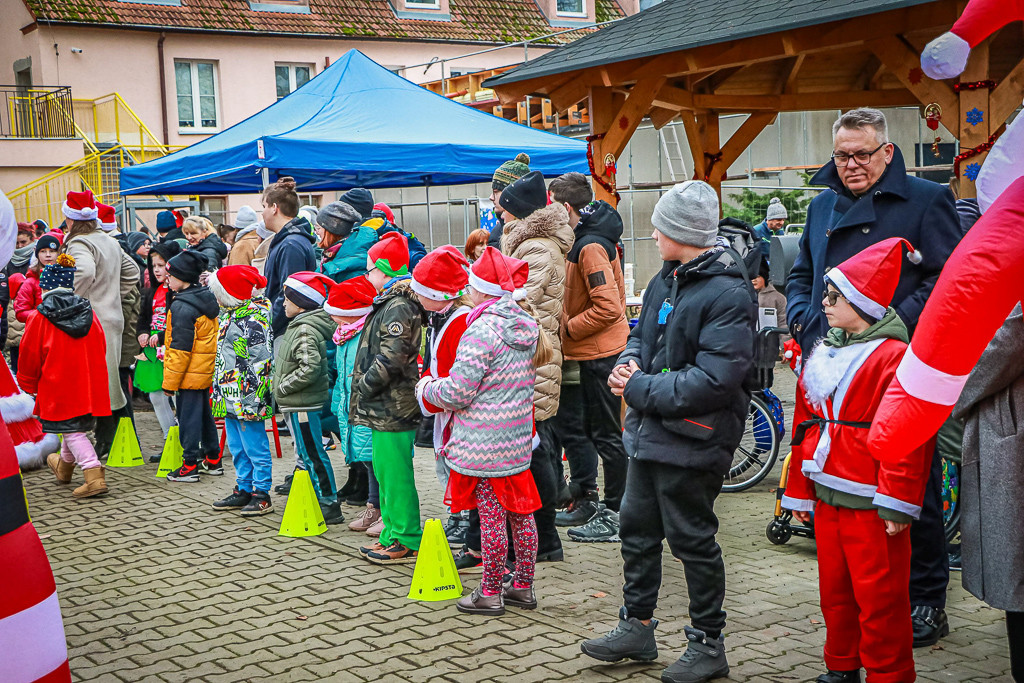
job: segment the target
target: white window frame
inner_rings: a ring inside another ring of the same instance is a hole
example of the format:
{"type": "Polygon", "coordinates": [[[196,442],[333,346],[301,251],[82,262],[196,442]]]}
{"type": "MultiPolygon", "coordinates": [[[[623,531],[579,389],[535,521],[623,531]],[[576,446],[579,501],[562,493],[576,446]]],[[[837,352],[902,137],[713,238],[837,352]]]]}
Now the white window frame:
{"type": "Polygon", "coordinates": [[[582,8],[581,12],[562,11],[558,9],[558,0],[554,0],[556,16],[564,17],[583,18],[588,18],[586,3],[587,0],[579,0],[582,8]]]}
{"type": "Polygon", "coordinates": [[[433,0],[433,2],[418,2],[410,0],[404,0],[404,5],[406,9],[417,10],[441,10],[441,0],[433,0]]]}
{"type": "Polygon", "coordinates": [[[316,75],[315,68],[315,64],[310,63],[274,62],[275,72],[275,80],[274,78],[276,102],[284,97],[277,97],[277,93],[276,88],[277,84],[276,79],[276,69],[279,67],[287,67],[289,75],[289,95],[297,90],[295,67],[302,67],[309,68],[311,81],[316,75]]]}
{"type": "MultiPolygon", "coordinates": [[[[192,127],[178,126],[178,133],[182,135],[218,133],[221,129],[220,124],[223,120],[220,107],[218,62],[214,60],[192,59],[174,59],[175,66],[180,63],[189,64],[191,76],[191,93],[193,109],[193,120],[196,125],[192,127]],[[212,66],[213,82],[213,93],[217,126],[212,127],[205,127],[201,125],[202,120],[199,90],[198,64],[208,64],[212,66]]],[[[175,95],[175,117],[177,120],[177,109],[178,93],[176,84],[175,95]]]]}

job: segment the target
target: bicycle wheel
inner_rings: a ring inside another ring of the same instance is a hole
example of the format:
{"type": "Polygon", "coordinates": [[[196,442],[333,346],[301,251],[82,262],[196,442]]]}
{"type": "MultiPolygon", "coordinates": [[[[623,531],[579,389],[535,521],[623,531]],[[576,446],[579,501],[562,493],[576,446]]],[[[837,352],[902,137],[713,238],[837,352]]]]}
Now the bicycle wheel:
{"type": "Polygon", "coordinates": [[[754,486],[765,478],[775,465],[781,443],[780,431],[775,417],[762,397],[756,394],[752,395],[744,432],[739,446],[734,453],[732,465],[725,477],[722,491],[731,492],[742,491],[754,486]]]}

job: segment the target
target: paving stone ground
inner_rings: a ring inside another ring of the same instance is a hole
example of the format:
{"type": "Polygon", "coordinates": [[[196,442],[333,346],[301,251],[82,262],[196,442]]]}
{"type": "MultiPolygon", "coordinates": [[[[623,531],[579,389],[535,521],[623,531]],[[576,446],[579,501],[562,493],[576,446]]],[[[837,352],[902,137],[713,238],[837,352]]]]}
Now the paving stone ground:
{"type": "MultiPolygon", "coordinates": [[[[666,553],[658,625],[659,660],[651,664],[601,664],[580,654],[579,641],[612,628],[621,599],[621,562],[617,544],[581,545],[565,540],[565,562],[538,565],[539,610],[510,610],[504,617],[493,619],[458,614],[452,602],[426,603],[407,600],[413,566],[379,567],[362,560],[357,549],[368,537],[333,526],[319,538],[295,539],[276,536],[286,499],[275,496],[276,513],[255,520],[212,511],[209,503],[229,492],[234,480],[229,462],[226,477],[206,477],[198,484],[174,484],[155,478],[156,465],[108,471],[109,496],[78,502],[44,470],[25,475],[31,512],[53,566],[64,617],[73,677],[83,681],[461,681],[588,681],[654,680],[681,653],[687,601],[682,566],[666,553]]],[[[733,681],[812,681],[823,669],[820,657],[825,633],[818,602],[813,540],[794,539],[782,547],[770,544],[763,533],[773,510],[777,471],[750,492],[722,495],[717,503],[727,574],[727,648],[733,681]]],[[[964,592],[955,573],[950,584],[948,610],[952,633],[937,648],[914,651],[920,681],[1010,681],[1003,617],[964,592]]],[[[444,515],[430,451],[417,451],[416,473],[424,518],[444,515]]],[[[152,413],[137,416],[145,452],[159,450],[159,431],[152,413]]],[[[284,439],[284,459],[274,459],[275,483],[291,470],[294,460],[291,439],[284,439]]],[[[462,576],[467,591],[479,583],[479,574],[462,576]]]]}

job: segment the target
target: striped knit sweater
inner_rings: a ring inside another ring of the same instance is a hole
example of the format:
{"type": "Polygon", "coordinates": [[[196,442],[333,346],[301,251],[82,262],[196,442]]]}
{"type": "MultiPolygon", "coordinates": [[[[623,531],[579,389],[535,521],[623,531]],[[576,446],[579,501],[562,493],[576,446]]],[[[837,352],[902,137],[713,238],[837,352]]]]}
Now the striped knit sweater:
{"type": "Polygon", "coordinates": [[[487,478],[505,477],[527,470],[531,462],[533,423],[533,395],[536,373],[532,361],[539,333],[538,325],[509,295],[477,306],[469,315],[469,325],[459,344],[455,362],[448,377],[427,379],[420,385],[421,397],[439,407],[453,411],[452,433],[444,450],[450,468],[465,475],[487,478]]]}

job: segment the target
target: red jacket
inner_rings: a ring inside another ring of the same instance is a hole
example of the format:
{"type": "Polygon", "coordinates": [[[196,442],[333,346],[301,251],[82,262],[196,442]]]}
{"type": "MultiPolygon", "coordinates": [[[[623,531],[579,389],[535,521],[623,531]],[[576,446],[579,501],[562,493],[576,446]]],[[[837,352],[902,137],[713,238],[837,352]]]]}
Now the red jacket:
{"type": "Polygon", "coordinates": [[[17,292],[12,304],[15,314],[17,320],[21,322],[27,322],[30,315],[42,301],[40,284],[39,283],[39,275],[30,269],[27,273],[17,292]]]}
{"type": "MultiPolygon", "coordinates": [[[[785,494],[782,506],[792,510],[814,510],[815,482],[835,491],[865,498],[879,507],[897,511],[915,518],[919,517],[933,449],[933,440],[908,454],[894,453],[882,460],[877,460],[870,454],[867,444],[869,428],[829,423],[825,434],[819,425],[809,426],[800,445],[794,445],[785,494]]],[[[859,423],[870,423],[908,345],[898,339],[879,339],[838,348],[818,344],[805,364],[797,392],[793,421],[794,429],[807,420],[818,418],[859,423]]]]}
{"type": "MultiPolygon", "coordinates": [[[[425,377],[443,378],[448,376],[455,361],[459,343],[468,326],[468,315],[471,309],[464,306],[456,310],[431,340],[430,366],[424,373],[425,377]]],[[[423,398],[418,389],[416,395],[422,411],[426,416],[435,415],[433,438],[435,450],[441,450],[450,438],[450,424],[452,413],[433,404],[423,398]]]]}
{"type": "Polygon", "coordinates": [[[26,324],[18,366],[18,383],[24,392],[36,395],[36,416],[45,421],[60,421],[86,415],[99,416],[111,416],[106,363],[104,333],[100,323],[90,307],[80,304],[86,300],[69,293],[57,292],[48,295],[43,307],[48,310],[72,311],[66,304],[76,305],[77,316],[66,316],[60,322],[61,326],[83,336],[73,336],[59,327],[40,311],[31,313],[26,324]]]}

